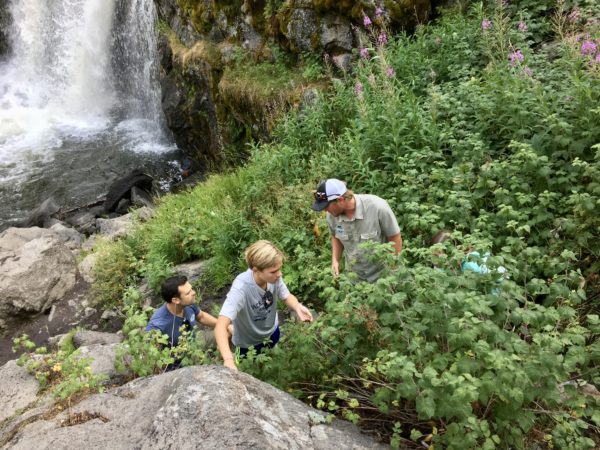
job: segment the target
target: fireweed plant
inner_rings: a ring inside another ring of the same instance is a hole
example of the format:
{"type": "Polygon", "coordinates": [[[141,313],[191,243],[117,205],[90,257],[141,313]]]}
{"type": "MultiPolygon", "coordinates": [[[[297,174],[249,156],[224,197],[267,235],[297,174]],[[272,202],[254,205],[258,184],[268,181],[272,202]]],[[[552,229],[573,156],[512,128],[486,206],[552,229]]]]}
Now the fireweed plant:
{"type": "MultiPolygon", "coordinates": [[[[224,287],[242,267],[241,250],[258,238],[270,238],[287,253],[284,276],[289,287],[321,314],[311,326],[285,322],[280,344],[271,351],[241,362],[242,369],[291,393],[318,408],[352,421],[396,447],[419,448],[432,445],[448,449],[537,448],[591,449],[599,446],[600,406],[592,385],[600,386],[599,310],[600,144],[599,10],[595,2],[526,1],[483,4],[443,12],[435,23],[419,26],[412,36],[394,36],[385,27],[385,11],[365,11],[354,74],[333,80],[330,92],[279,123],[269,144],[255,145],[248,163],[234,172],[213,177],[189,192],[164,197],[153,218],[124,243],[138,276],[148,264],[159,275],[160,266],[198,258],[208,259],[205,280],[208,286],[224,287]],[[310,192],[318,180],[332,176],[346,180],[354,191],[374,193],[388,200],[399,219],[406,246],[400,258],[392,254],[388,246],[373,246],[373,257],[385,262],[387,273],[374,284],[360,283],[346,271],[337,280],[331,276],[329,235],[324,217],[310,212],[310,192]],[[490,252],[487,274],[461,273],[460,263],[470,251],[490,252]],[[446,242],[430,247],[430,236],[443,228],[453,232],[446,242]],[[508,271],[502,276],[495,270],[500,265],[508,271]]],[[[157,355],[147,374],[165,365],[164,355],[157,355]]],[[[207,352],[206,362],[220,362],[207,352]]]]}

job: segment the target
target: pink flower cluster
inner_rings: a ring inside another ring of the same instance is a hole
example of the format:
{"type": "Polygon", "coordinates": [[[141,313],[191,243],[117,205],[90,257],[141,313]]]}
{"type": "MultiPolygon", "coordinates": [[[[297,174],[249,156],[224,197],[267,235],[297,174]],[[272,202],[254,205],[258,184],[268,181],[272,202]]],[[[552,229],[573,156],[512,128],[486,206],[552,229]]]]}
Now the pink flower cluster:
{"type": "Polygon", "coordinates": [[[589,40],[583,40],[581,47],[581,52],[582,56],[589,58],[595,63],[600,64],[600,38],[595,41],[589,40]]]}
{"type": "Polygon", "coordinates": [[[528,66],[521,64],[524,62],[525,58],[520,49],[518,49],[508,55],[509,59],[509,67],[514,68],[519,67],[521,70],[521,75],[528,77],[532,77],[533,71],[528,66]]]}
{"type": "Polygon", "coordinates": [[[364,88],[363,87],[362,83],[358,82],[356,82],[354,89],[355,94],[360,98],[362,98],[364,88]]]}
{"type": "Polygon", "coordinates": [[[516,50],[516,51],[510,54],[509,55],[510,63],[508,64],[512,67],[513,67],[524,61],[524,56],[520,50],[516,50]]]}
{"type": "Polygon", "coordinates": [[[579,21],[581,17],[581,14],[579,9],[575,7],[568,16],[568,20],[573,23],[575,23],[579,21]]]}
{"type": "Polygon", "coordinates": [[[484,31],[488,30],[492,27],[492,23],[490,20],[486,19],[484,19],[481,24],[481,26],[484,31]]]}
{"type": "Polygon", "coordinates": [[[581,51],[582,55],[591,55],[596,53],[597,49],[597,44],[592,41],[588,40],[584,40],[582,43],[581,51]]]}

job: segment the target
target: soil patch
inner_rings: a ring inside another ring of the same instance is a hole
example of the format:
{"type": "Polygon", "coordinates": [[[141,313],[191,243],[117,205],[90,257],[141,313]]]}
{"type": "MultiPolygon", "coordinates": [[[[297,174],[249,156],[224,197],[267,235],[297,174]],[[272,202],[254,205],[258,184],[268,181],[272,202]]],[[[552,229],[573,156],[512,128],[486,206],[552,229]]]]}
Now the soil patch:
{"type": "Polygon", "coordinates": [[[80,278],[72,291],[57,303],[49,310],[44,313],[24,319],[20,319],[10,324],[0,338],[0,366],[11,360],[18,358],[21,352],[17,353],[12,352],[13,339],[26,333],[37,346],[48,346],[48,338],[68,332],[78,326],[90,330],[110,332],[116,332],[122,329],[124,317],[115,317],[105,320],[101,318],[103,311],[96,307],[93,313],[90,309],[89,315],[85,317],[82,305],[83,301],[90,297],[90,285],[80,278]]]}

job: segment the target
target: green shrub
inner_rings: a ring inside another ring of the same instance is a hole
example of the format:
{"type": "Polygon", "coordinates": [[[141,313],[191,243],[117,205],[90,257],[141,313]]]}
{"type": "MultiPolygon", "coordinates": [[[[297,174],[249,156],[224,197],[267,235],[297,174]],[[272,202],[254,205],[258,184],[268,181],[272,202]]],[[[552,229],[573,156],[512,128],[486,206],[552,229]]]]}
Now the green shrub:
{"type": "Polygon", "coordinates": [[[24,367],[38,380],[41,390],[47,390],[54,396],[63,400],[70,400],[74,395],[82,393],[99,392],[103,390],[102,382],[107,379],[106,375],[92,373],[90,368],[91,358],[82,358],[78,350],[74,349],[71,338],[76,330],[73,330],[63,346],[55,352],[50,352],[44,347],[37,347],[25,334],[13,340],[13,353],[19,349],[25,350],[17,361],[18,365],[24,367]]]}
{"type": "Polygon", "coordinates": [[[94,267],[94,276],[95,280],[92,286],[94,295],[99,303],[109,306],[117,303],[128,285],[137,275],[138,264],[132,248],[126,240],[122,240],[114,242],[106,239],[98,239],[95,245],[96,261],[94,267]]]}

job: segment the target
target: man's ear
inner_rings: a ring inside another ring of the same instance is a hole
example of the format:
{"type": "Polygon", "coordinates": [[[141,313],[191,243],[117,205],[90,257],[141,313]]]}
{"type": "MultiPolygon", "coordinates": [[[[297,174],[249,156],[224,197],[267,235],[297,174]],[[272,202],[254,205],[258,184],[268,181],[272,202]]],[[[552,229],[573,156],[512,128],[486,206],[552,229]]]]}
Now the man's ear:
{"type": "Polygon", "coordinates": [[[171,303],[175,304],[179,304],[181,303],[181,299],[178,297],[172,297],[171,299],[171,303]]]}

